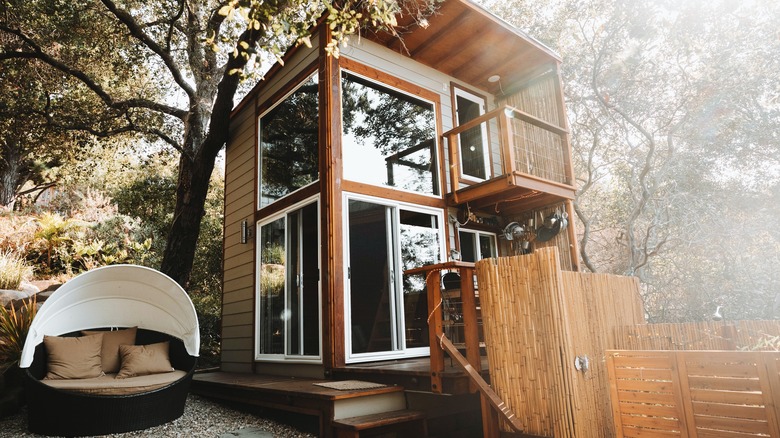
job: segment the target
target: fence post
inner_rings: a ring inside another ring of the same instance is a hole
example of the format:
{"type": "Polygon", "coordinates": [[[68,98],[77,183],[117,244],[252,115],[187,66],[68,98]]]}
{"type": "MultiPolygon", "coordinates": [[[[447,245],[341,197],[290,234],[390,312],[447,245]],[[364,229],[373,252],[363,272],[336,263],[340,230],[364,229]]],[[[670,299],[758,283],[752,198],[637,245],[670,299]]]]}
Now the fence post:
{"type": "Polygon", "coordinates": [[[614,362],[614,356],[620,353],[614,351],[606,351],[606,362],[609,378],[609,386],[611,401],[613,421],[616,438],[623,438],[624,436],[621,413],[620,406],[620,399],[617,387],[617,375],[614,362]]]}
{"type": "Polygon", "coordinates": [[[678,415],[680,421],[681,433],[682,438],[690,437],[691,438],[697,437],[696,424],[692,409],[692,403],[685,352],[670,351],[669,356],[672,369],[672,374],[673,392],[677,395],[678,415]]]}
{"type": "Polygon", "coordinates": [[[756,352],[757,358],[757,366],[759,374],[759,380],[764,382],[761,386],[770,434],[771,437],[780,436],[780,406],[773,396],[780,395],[780,374],[778,368],[778,358],[776,354],[764,352],[756,352]]]}
{"type": "Polygon", "coordinates": [[[737,349],[737,332],[736,327],[733,323],[728,325],[724,324],[721,328],[721,334],[726,344],[727,349],[734,351],[738,350],[737,349]]]}

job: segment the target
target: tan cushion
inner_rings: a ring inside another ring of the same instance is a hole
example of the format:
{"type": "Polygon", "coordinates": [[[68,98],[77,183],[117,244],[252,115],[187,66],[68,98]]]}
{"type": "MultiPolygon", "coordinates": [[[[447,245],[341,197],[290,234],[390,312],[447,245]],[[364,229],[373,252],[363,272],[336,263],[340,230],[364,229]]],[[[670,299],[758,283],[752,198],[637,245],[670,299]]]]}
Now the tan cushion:
{"type": "Polygon", "coordinates": [[[98,377],[103,373],[101,363],[102,334],[78,337],[67,337],[45,336],[43,341],[47,351],[47,358],[48,372],[44,379],[81,379],[98,377]]]}
{"type": "Polygon", "coordinates": [[[108,373],[117,373],[120,369],[120,362],[119,345],[135,345],[137,327],[128,328],[128,329],[108,331],[81,331],[82,335],[86,335],[103,334],[102,348],[101,352],[102,368],[103,372],[108,373]]]}
{"type": "Polygon", "coordinates": [[[159,373],[171,372],[173,369],[169,357],[169,341],[147,345],[120,345],[121,369],[115,378],[120,379],[137,376],[159,373]]]}
{"type": "Polygon", "coordinates": [[[128,395],[137,394],[150,391],[161,388],[177,381],[187,375],[186,371],[177,370],[173,372],[141,376],[123,379],[115,379],[115,375],[111,374],[89,379],[47,380],[41,382],[58,389],[91,395],[128,395]]]}

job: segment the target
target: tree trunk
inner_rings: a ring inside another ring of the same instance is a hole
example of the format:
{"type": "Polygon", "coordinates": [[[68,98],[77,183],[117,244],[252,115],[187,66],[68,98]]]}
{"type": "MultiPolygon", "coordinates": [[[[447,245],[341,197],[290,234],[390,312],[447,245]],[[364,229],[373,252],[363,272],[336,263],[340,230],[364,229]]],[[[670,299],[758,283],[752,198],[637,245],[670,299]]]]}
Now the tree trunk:
{"type": "Polygon", "coordinates": [[[18,149],[13,144],[3,143],[0,158],[0,207],[6,207],[12,209],[20,183],[21,173],[21,158],[18,149]]]}
{"type": "Polygon", "coordinates": [[[161,271],[169,276],[186,289],[188,285],[191,273],[200,230],[201,220],[205,212],[205,203],[216,156],[197,155],[191,160],[183,154],[180,158],[178,182],[174,215],[161,265],[161,271]]]}

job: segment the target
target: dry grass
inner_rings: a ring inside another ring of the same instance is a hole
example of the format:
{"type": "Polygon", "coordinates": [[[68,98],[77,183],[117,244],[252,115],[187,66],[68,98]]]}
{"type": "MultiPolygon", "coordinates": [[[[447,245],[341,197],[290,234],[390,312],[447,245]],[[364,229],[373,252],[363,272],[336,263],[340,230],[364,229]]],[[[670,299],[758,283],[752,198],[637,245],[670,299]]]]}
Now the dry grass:
{"type": "Polygon", "coordinates": [[[22,281],[29,280],[33,274],[33,268],[27,264],[23,257],[16,253],[9,250],[0,252],[0,289],[7,289],[14,290],[18,289],[22,281]]]}

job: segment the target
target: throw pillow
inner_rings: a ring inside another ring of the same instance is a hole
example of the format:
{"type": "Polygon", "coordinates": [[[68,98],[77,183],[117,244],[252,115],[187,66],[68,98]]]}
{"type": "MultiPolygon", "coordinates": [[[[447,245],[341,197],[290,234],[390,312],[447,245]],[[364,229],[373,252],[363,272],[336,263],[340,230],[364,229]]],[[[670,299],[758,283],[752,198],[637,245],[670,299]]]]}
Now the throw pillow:
{"type": "Polygon", "coordinates": [[[44,379],[78,379],[98,377],[103,374],[101,363],[102,334],[90,335],[92,336],[72,337],[45,336],[43,341],[47,351],[47,359],[48,371],[44,379]]]}
{"type": "Polygon", "coordinates": [[[173,371],[169,356],[169,341],[146,345],[120,345],[121,368],[116,377],[118,379],[173,371]]]}
{"type": "Polygon", "coordinates": [[[120,361],[119,345],[134,345],[136,340],[137,327],[133,327],[128,329],[109,331],[82,331],[83,335],[103,334],[102,348],[101,352],[102,364],[102,369],[104,373],[117,373],[120,369],[121,359],[120,361]]]}

